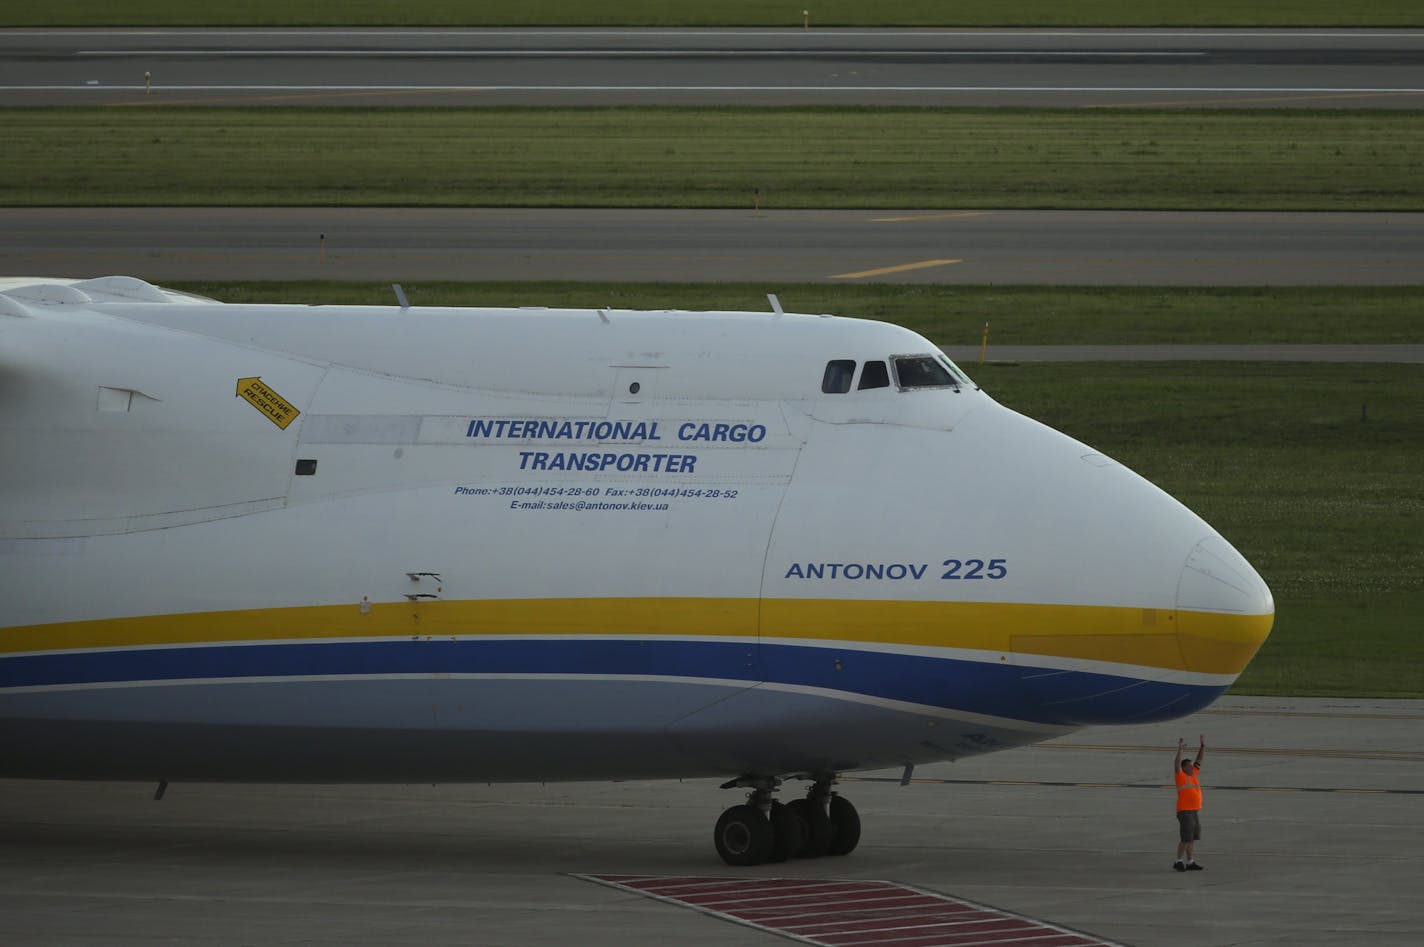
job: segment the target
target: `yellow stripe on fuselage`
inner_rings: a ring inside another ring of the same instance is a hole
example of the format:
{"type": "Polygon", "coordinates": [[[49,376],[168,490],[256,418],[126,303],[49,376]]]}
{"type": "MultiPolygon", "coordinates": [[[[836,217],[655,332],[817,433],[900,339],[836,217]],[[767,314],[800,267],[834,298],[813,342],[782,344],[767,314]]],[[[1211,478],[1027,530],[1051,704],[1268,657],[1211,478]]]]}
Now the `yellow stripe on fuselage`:
{"type": "Polygon", "coordinates": [[[1036,604],[785,599],[674,598],[592,598],[447,601],[299,607],[144,616],[0,628],[0,655],[30,652],[302,639],[564,635],[755,637],[846,642],[847,646],[952,648],[1097,661],[1214,674],[1239,674],[1269,633],[1273,617],[1119,607],[1036,604]],[[1178,627],[1188,615],[1190,632],[1181,632],[1178,627]]]}
{"type": "Polygon", "coordinates": [[[1269,634],[1274,615],[1246,615],[1103,606],[1008,603],[868,601],[778,599],[763,602],[762,637],[815,638],[892,645],[919,645],[1090,660],[1213,674],[1239,674],[1269,634]],[[1183,633],[1178,626],[1182,617],[1190,615],[1189,632],[1183,633]]]}

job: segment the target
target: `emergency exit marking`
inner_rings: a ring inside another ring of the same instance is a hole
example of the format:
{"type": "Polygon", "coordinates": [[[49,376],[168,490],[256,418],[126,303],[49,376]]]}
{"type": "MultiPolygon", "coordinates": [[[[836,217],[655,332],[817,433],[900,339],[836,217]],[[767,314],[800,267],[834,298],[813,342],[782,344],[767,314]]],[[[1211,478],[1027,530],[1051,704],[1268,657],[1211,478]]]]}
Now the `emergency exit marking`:
{"type": "Polygon", "coordinates": [[[261,381],[260,377],[246,377],[237,380],[236,396],[244,399],[266,417],[280,429],[285,430],[289,425],[301,412],[279,394],[261,381]]]}

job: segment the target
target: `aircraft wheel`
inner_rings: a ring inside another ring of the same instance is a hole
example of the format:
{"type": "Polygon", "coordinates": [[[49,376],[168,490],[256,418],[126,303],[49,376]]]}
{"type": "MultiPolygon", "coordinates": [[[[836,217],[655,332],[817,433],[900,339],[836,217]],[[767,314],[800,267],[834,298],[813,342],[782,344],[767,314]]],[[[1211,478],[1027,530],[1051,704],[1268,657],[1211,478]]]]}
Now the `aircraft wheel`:
{"type": "Polygon", "coordinates": [[[827,853],[831,844],[832,828],[831,822],[823,807],[809,799],[797,799],[787,804],[786,808],[802,821],[805,827],[805,843],[797,854],[801,858],[817,858],[827,853]]]}
{"type": "Polygon", "coordinates": [[[803,819],[797,815],[786,805],[779,802],[772,802],[770,822],[774,833],[774,843],[770,854],[766,860],[773,863],[780,863],[797,854],[804,848],[807,830],[803,819]]]}
{"type": "Polygon", "coordinates": [[[714,843],[720,856],[727,864],[735,866],[752,866],[764,862],[772,852],[775,838],[771,822],[754,806],[744,804],[731,807],[724,812],[717,822],[714,834],[714,843]]]}
{"type": "Polygon", "coordinates": [[[835,855],[843,855],[848,854],[855,849],[860,839],[861,829],[860,817],[854,806],[843,797],[837,795],[832,797],[829,807],[829,820],[832,830],[828,853],[835,855]]]}

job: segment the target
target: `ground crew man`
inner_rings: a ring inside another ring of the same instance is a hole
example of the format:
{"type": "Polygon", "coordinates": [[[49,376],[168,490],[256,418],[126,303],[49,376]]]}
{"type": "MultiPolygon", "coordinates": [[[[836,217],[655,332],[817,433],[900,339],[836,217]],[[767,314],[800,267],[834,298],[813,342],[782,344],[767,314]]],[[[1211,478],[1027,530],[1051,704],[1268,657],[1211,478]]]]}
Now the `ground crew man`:
{"type": "Polygon", "coordinates": [[[1186,746],[1184,739],[1179,739],[1174,765],[1174,771],[1177,794],[1177,815],[1179,826],[1179,840],[1173,870],[1180,872],[1202,870],[1202,866],[1194,861],[1195,842],[1200,839],[1201,833],[1199,812],[1202,806],[1202,797],[1199,773],[1205,748],[1204,736],[1202,736],[1195,760],[1182,759],[1186,746]]]}

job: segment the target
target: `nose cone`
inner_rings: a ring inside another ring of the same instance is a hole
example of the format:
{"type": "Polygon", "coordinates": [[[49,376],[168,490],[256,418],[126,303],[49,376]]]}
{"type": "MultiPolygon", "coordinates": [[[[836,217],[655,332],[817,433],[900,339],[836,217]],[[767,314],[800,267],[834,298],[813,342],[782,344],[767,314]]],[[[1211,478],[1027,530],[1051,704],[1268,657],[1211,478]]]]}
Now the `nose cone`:
{"type": "MultiPolygon", "coordinates": [[[[1053,530],[1040,530],[1032,550],[1018,559],[1031,562],[1037,554],[1046,565],[1033,579],[1040,589],[1053,589],[1040,600],[1073,605],[1012,638],[1022,686],[1040,714],[1052,722],[1072,725],[1152,722],[1184,716],[1209,705],[1234,682],[1270,633],[1274,612],[1273,598],[1265,583],[1243,556],[1195,513],[1141,477],[1066,438],[1056,442],[1047,433],[1039,438],[1039,482],[1056,486],[1056,506],[1033,501],[1017,505],[1014,511],[1037,523],[1053,523],[1053,530]]],[[[1050,496],[1046,485],[1034,495],[1050,496]]]]}
{"type": "MultiPolygon", "coordinates": [[[[1033,653],[1020,659],[1023,666],[1021,682],[1042,713],[1054,722],[1073,725],[1153,722],[1181,717],[1208,706],[1230,686],[1263,643],[1273,624],[1274,603],[1268,587],[1243,556],[1221,537],[1212,533],[1189,544],[1176,576],[1175,607],[1133,609],[1104,607],[1085,610],[1085,628],[1075,636],[1065,628],[1056,634],[1017,639],[1015,643],[1033,653]],[[1044,654],[1097,659],[1093,661],[1045,667],[1044,654]]],[[[1149,587],[1151,575],[1139,575],[1138,586],[1149,587]]]]}
{"type": "Polygon", "coordinates": [[[1273,623],[1274,603],[1270,590],[1260,576],[1238,551],[1217,534],[1202,539],[1191,548],[1179,578],[1177,594],[1178,637],[1186,670],[1197,673],[1235,676],[1241,672],[1268,636],[1273,623]]]}

